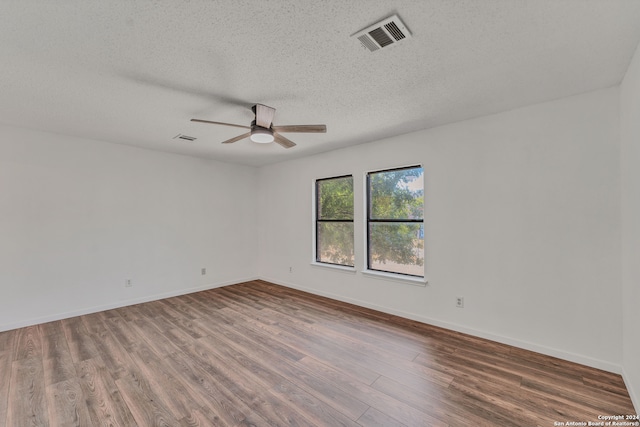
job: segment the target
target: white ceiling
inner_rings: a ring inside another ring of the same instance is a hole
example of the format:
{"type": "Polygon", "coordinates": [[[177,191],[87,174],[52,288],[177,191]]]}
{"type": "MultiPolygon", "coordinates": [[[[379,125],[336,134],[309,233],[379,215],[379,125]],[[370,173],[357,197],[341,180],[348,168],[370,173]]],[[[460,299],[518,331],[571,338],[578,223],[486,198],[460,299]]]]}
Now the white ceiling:
{"type": "Polygon", "coordinates": [[[0,0],[0,123],[250,165],[262,165],[303,156],[619,84],[640,39],[640,0],[428,0],[394,1],[365,0],[279,1],[222,0],[218,1],[44,0],[0,0]],[[249,125],[252,115],[249,105],[261,103],[277,108],[274,124],[327,124],[327,134],[286,134],[299,145],[286,150],[275,144],[259,145],[247,139],[228,146],[219,143],[244,131],[236,128],[192,123],[190,117],[249,125]],[[414,37],[391,48],[371,53],[350,35],[397,12],[414,37]],[[171,138],[181,133],[199,138],[193,143],[171,138]]]}

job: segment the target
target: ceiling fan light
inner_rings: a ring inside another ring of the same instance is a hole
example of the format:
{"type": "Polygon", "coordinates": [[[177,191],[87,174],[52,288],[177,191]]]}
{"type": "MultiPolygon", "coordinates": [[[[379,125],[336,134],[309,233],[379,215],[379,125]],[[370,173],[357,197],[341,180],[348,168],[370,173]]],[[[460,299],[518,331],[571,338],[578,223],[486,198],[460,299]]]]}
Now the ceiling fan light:
{"type": "Polygon", "coordinates": [[[274,141],[273,133],[269,130],[258,127],[253,127],[250,138],[253,142],[260,143],[270,143],[274,141]]]}

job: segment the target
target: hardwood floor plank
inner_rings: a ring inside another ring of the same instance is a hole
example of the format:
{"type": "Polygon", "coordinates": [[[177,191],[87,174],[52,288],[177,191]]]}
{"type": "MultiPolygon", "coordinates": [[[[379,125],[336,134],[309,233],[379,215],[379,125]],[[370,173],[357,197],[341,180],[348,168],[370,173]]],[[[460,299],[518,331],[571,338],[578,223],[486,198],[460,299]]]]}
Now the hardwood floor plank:
{"type": "Polygon", "coordinates": [[[369,408],[357,421],[361,426],[366,427],[409,427],[404,424],[379,411],[374,408],[369,408]]]}
{"type": "Polygon", "coordinates": [[[133,375],[116,380],[116,384],[132,414],[138,425],[148,426],[169,427],[176,426],[178,422],[162,405],[158,400],[156,396],[151,390],[145,379],[137,375],[133,375]]]}
{"type": "Polygon", "coordinates": [[[173,342],[167,334],[154,326],[153,323],[146,319],[140,319],[129,323],[130,325],[144,341],[146,345],[152,347],[155,353],[161,356],[165,356],[179,349],[179,346],[173,342]]]}
{"type": "Polygon", "coordinates": [[[161,330],[162,332],[166,332],[177,327],[164,317],[159,315],[151,309],[148,309],[148,311],[151,314],[145,318],[151,321],[156,328],[161,330]]]}
{"type": "Polygon", "coordinates": [[[264,324],[258,327],[268,332],[272,338],[281,342],[306,356],[310,356],[329,364],[340,370],[343,375],[356,379],[365,384],[371,384],[379,377],[378,373],[366,366],[362,365],[358,361],[353,361],[349,354],[346,354],[340,350],[334,351],[314,342],[313,337],[301,337],[296,335],[295,331],[290,331],[280,325],[276,326],[264,324]]]}
{"type": "Polygon", "coordinates": [[[98,334],[93,334],[92,337],[94,344],[100,355],[100,362],[104,364],[106,370],[114,380],[120,379],[129,374],[129,372],[136,369],[135,363],[132,361],[130,351],[123,347],[110,330],[106,330],[98,334]]]}
{"type": "Polygon", "coordinates": [[[214,351],[212,346],[203,345],[199,342],[195,345],[189,347],[188,354],[211,375],[219,381],[235,395],[245,402],[253,412],[267,420],[272,420],[275,425],[287,425],[304,426],[313,424],[292,407],[272,393],[269,386],[260,381],[256,381],[256,377],[252,372],[233,360],[222,357],[214,351]]]}
{"type": "Polygon", "coordinates": [[[140,339],[139,335],[130,327],[129,323],[120,316],[109,318],[105,323],[108,329],[120,344],[127,352],[135,350],[136,346],[140,339]]]}
{"type": "Polygon", "coordinates": [[[564,384],[571,383],[577,386],[583,383],[582,379],[579,373],[574,370],[557,368],[554,366],[545,366],[526,358],[515,357],[508,355],[487,353],[481,350],[457,349],[454,356],[469,362],[464,364],[467,365],[474,361],[478,367],[482,366],[490,369],[498,366],[500,371],[525,379],[532,378],[538,378],[542,375],[547,375],[555,382],[564,384]]]}
{"type": "Polygon", "coordinates": [[[258,326],[244,322],[237,322],[233,324],[227,323],[223,321],[216,321],[219,319],[228,319],[225,313],[221,311],[215,317],[211,316],[206,322],[202,320],[195,320],[204,328],[208,330],[208,336],[215,336],[222,331],[228,331],[230,327],[235,331],[239,331],[242,336],[251,337],[251,340],[258,345],[263,345],[279,355],[279,356],[290,360],[298,360],[304,356],[304,354],[285,344],[275,339],[271,336],[267,334],[258,326]],[[213,323],[215,327],[209,326],[213,323]]]}
{"type": "Polygon", "coordinates": [[[255,301],[259,301],[264,307],[263,309],[268,309],[279,312],[287,316],[311,321],[312,320],[307,318],[305,310],[301,310],[301,307],[282,297],[266,291],[265,289],[261,289],[249,283],[227,288],[227,290],[235,295],[241,295],[247,298],[250,298],[255,301]]]}
{"type": "MultiPolygon", "coordinates": [[[[401,325],[385,324],[368,324],[359,316],[337,312],[335,308],[320,306],[316,303],[308,303],[303,311],[308,314],[312,312],[311,318],[314,325],[308,327],[313,328],[331,329],[336,334],[350,337],[355,331],[361,342],[377,349],[383,349],[389,352],[394,353],[403,358],[412,359],[420,352],[424,350],[425,346],[429,347],[431,341],[428,336],[415,328],[409,329],[401,325]]],[[[434,341],[435,345],[442,346],[442,342],[434,341]]],[[[447,347],[452,352],[453,348],[447,347]]]]}
{"type": "MultiPolygon", "coordinates": [[[[302,292],[261,281],[255,281],[243,285],[267,289],[271,292],[283,296],[306,311],[318,314],[323,313],[329,321],[333,321],[339,324],[346,322],[351,323],[354,328],[359,329],[358,333],[370,332],[372,337],[394,340],[399,336],[403,339],[416,339],[417,344],[421,343],[421,338],[416,338],[416,334],[419,329],[414,327],[408,328],[404,326],[403,319],[393,315],[345,303],[325,297],[302,292]]],[[[417,323],[410,321],[409,326],[417,323]]]]}
{"type": "Polygon", "coordinates": [[[207,408],[200,408],[200,409],[193,411],[190,415],[179,420],[179,427],[225,427],[229,424],[224,424],[221,419],[218,415],[213,413],[207,408]]]}
{"type": "Polygon", "coordinates": [[[103,425],[125,427],[137,425],[134,419],[130,409],[124,400],[113,379],[100,358],[96,359],[89,359],[79,362],[76,367],[79,377],[79,382],[84,395],[87,409],[91,418],[91,425],[103,425]]]}
{"type": "Polygon", "coordinates": [[[13,361],[31,358],[42,358],[42,338],[40,329],[37,325],[18,329],[15,336],[13,361]]]}
{"type": "Polygon", "coordinates": [[[107,320],[113,317],[120,317],[118,316],[108,315],[104,312],[101,312],[92,314],[79,317],[82,321],[87,334],[92,335],[99,335],[104,333],[109,330],[106,324],[107,320]]]}
{"type": "Polygon", "coordinates": [[[139,374],[148,381],[149,389],[153,391],[157,397],[155,401],[162,404],[171,414],[177,420],[191,416],[200,409],[201,405],[194,395],[172,371],[165,369],[162,358],[158,355],[150,348],[145,345],[140,345],[136,351],[132,353],[131,357],[136,364],[139,370],[139,374]]]}
{"type": "Polygon", "coordinates": [[[160,302],[171,308],[175,313],[176,318],[192,320],[196,319],[200,317],[199,313],[190,308],[183,298],[179,297],[175,297],[162,300],[160,302]]]}
{"type": "Polygon", "coordinates": [[[43,354],[44,374],[45,384],[48,386],[63,381],[74,380],[77,375],[72,357],[68,345],[66,337],[62,332],[56,334],[48,335],[43,338],[43,354]]]}
{"type": "Polygon", "coordinates": [[[234,426],[259,426],[270,425],[267,421],[254,412],[251,408],[230,389],[225,382],[216,376],[211,374],[203,367],[185,353],[178,352],[165,358],[165,362],[173,369],[177,372],[181,373],[191,387],[209,399],[208,407],[214,407],[219,414],[224,417],[227,425],[234,426]]]}
{"type": "Polygon", "coordinates": [[[0,424],[2,426],[7,417],[8,402],[9,396],[9,388],[11,379],[12,365],[12,351],[8,349],[4,351],[0,351],[0,424]]]}
{"type": "MultiPolygon", "coordinates": [[[[295,412],[290,412],[299,414],[308,421],[299,425],[305,426],[308,425],[332,427],[357,427],[360,425],[330,405],[325,404],[314,396],[306,392],[289,381],[283,381],[268,390],[283,402],[290,402],[295,412]]],[[[291,417],[287,420],[291,423],[291,417]]]]}
{"type": "Polygon", "coordinates": [[[215,310],[227,307],[224,303],[219,300],[218,295],[218,288],[215,289],[207,290],[201,292],[189,294],[184,297],[189,299],[198,301],[202,306],[207,308],[207,310],[215,310]]]}
{"type": "Polygon", "coordinates": [[[412,407],[379,391],[372,387],[361,383],[357,381],[349,381],[338,371],[329,366],[322,364],[310,357],[305,357],[297,363],[299,363],[331,380],[337,387],[352,395],[366,404],[386,414],[393,419],[409,426],[446,426],[447,424],[426,413],[412,407]]]}
{"type": "Polygon", "coordinates": [[[46,392],[48,407],[48,415],[51,426],[76,427],[91,426],[91,418],[84,402],[84,396],[81,388],[78,382],[74,380],[66,380],[46,386],[46,392]]]}
{"type": "MultiPolygon", "coordinates": [[[[516,390],[506,390],[501,386],[492,386],[485,382],[479,388],[476,384],[455,380],[450,387],[451,393],[457,393],[472,402],[475,408],[475,413],[481,416],[487,416],[484,414],[491,414],[487,419],[493,422],[499,420],[500,424],[512,423],[518,426],[523,425],[534,425],[538,423],[549,424],[553,424],[555,417],[547,418],[545,413],[539,410],[535,413],[529,410],[527,406],[523,405],[521,399],[515,398],[517,403],[513,403],[512,396],[521,394],[516,390]]],[[[568,413],[565,415],[572,415],[568,413]]]]}
{"type": "Polygon", "coordinates": [[[130,322],[142,319],[145,317],[144,313],[140,311],[140,305],[132,305],[134,306],[120,307],[113,310],[126,322],[130,322]]]}
{"type": "Polygon", "coordinates": [[[142,315],[141,318],[136,320],[144,319],[148,320],[150,319],[154,319],[154,326],[162,330],[166,330],[174,327],[170,323],[156,313],[151,304],[146,303],[136,305],[137,311],[142,315]]]}
{"type": "Polygon", "coordinates": [[[196,339],[190,335],[180,328],[173,328],[166,331],[165,334],[168,339],[170,339],[173,344],[178,347],[181,348],[191,345],[195,342],[196,339]]]}
{"type": "Polygon", "coordinates": [[[588,376],[584,376],[583,379],[584,384],[591,387],[606,391],[610,393],[616,394],[624,398],[627,394],[627,390],[623,380],[621,376],[617,376],[612,378],[599,378],[595,375],[590,377],[588,376]]]}
{"type": "Polygon", "coordinates": [[[222,308],[222,304],[214,304],[214,302],[210,300],[206,300],[204,296],[205,292],[197,292],[199,293],[189,294],[181,296],[185,304],[189,306],[192,311],[193,309],[198,319],[204,318],[215,313],[219,308],[222,308]]]}
{"type": "Polygon", "coordinates": [[[622,385],[624,388],[624,383],[620,375],[604,371],[557,358],[515,347],[511,347],[508,356],[509,358],[525,363],[529,363],[535,366],[541,367],[544,371],[556,373],[562,375],[566,373],[570,373],[578,377],[583,377],[587,376],[595,379],[598,378],[605,380],[610,381],[614,384],[622,385]]]}
{"type": "Polygon", "coordinates": [[[544,377],[539,380],[531,379],[523,380],[522,385],[523,390],[540,395],[544,397],[551,397],[570,406],[579,406],[586,415],[596,416],[603,413],[630,414],[635,413],[628,397],[620,399],[620,396],[606,393],[595,388],[583,387],[579,389],[570,385],[566,386],[546,383],[544,377]]]}
{"type": "Polygon", "coordinates": [[[315,315],[313,321],[308,318],[303,320],[299,320],[306,312],[307,314],[312,310],[306,310],[302,313],[294,311],[295,317],[291,314],[287,314],[287,310],[282,311],[282,306],[269,306],[263,310],[274,318],[278,319],[278,323],[285,322],[293,327],[314,332],[323,336],[330,336],[334,339],[339,340],[344,346],[353,348],[364,353],[379,352],[383,353],[386,357],[390,357],[394,356],[406,360],[413,360],[422,350],[423,346],[413,342],[406,341],[402,339],[386,340],[373,338],[369,339],[363,334],[355,331],[350,322],[341,321],[337,321],[336,318],[331,319],[324,313],[319,317],[315,315]],[[357,340],[353,339],[354,333],[358,336],[357,340]]]}
{"type": "Polygon", "coordinates": [[[155,316],[159,316],[164,318],[169,321],[173,319],[181,319],[181,314],[173,309],[171,305],[167,304],[162,300],[152,301],[152,302],[148,303],[149,308],[153,311],[155,316]]]}
{"type": "Polygon", "coordinates": [[[108,309],[110,310],[106,310],[99,313],[93,313],[99,315],[105,319],[111,318],[114,317],[121,317],[119,313],[118,309],[108,309]]]}
{"type": "MultiPolygon", "coordinates": [[[[45,396],[45,389],[42,360],[34,357],[28,358],[20,358],[12,363],[12,370],[9,390],[6,423],[7,426],[18,427],[26,426],[33,427],[44,427],[49,426],[48,417],[48,411],[45,396]]],[[[25,348],[31,348],[31,345],[25,345],[25,348]]]]}
{"type": "MultiPolygon", "coordinates": [[[[16,336],[18,329],[0,332],[0,352],[13,351],[14,347],[15,336],[16,336]]],[[[11,357],[13,360],[13,355],[11,357]]]]}
{"type": "Polygon", "coordinates": [[[235,347],[239,352],[254,355],[254,360],[263,360],[268,361],[269,367],[283,378],[286,378],[298,387],[349,416],[352,420],[356,420],[369,406],[346,393],[333,387],[331,383],[318,376],[301,368],[294,362],[299,359],[291,360],[281,357],[280,353],[267,346],[258,344],[242,331],[233,330],[228,327],[219,333],[223,336],[208,337],[201,339],[213,346],[219,345],[221,341],[225,341],[227,345],[235,347]]]}
{"type": "Polygon", "coordinates": [[[64,331],[74,363],[77,363],[85,360],[99,357],[99,354],[93,342],[85,325],[80,317],[65,319],[62,322],[64,331]]]}
{"type": "Polygon", "coordinates": [[[265,306],[261,300],[257,298],[251,298],[250,293],[242,292],[236,292],[236,288],[224,287],[219,289],[219,295],[230,297],[227,301],[237,306],[243,307],[247,307],[253,311],[259,311],[265,308],[265,306]]]}
{"type": "MultiPolygon", "coordinates": [[[[317,326],[316,324],[296,323],[286,322],[294,335],[311,337],[315,337],[312,341],[324,351],[329,350],[333,353],[339,353],[343,355],[343,360],[348,360],[368,367],[380,375],[385,375],[404,379],[409,384],[424,381],[435,381],[447,386],[454,378],[450,375],[446,374],[422,365],[416,364],[411,361],[418,354],[413,352],[409,354],[410,359],[405,359],[384,350],[374,348],[351,338],[346,338],[317,326]]],[[[282,319],[278,324],[282,327],[286,320],[282,319]]]]}
{"type": "Polygon", "coordinates": [[[272,317],[268,311],[267,313],[264,309],[259,312],[250,313],[245,309],[240,309],[229,302],[228,306],[222,309],[218,310],[217,314],[220,315],[226,314],[229,318],[234,319],[234,323],[239,321],[244,324],[245,323],[256,325],[278,325],[278,319],[272,317]]]}
{"type": "Polygon", "coordinates": [[[383,426],[387,427],[460,426],[549,426],[558,421],[596,422],[599,414],[636,414],[621,376],[490,341],[262,281],[249,282],[86,315],[0,333],[0,426],[143,426],[150,425],[193,426],[383,426]]]}
{"type": "Polygon", "coordinates": [[[53,321],[38,325],[40,329],[42,337],[45,337],[49,335],[62,334],[64,333],[61,320],[53,321]]]}
{"type": "MultiPolygon", "coordinates": [[[[271,358],[249,357],[256,352],[254,343],[241,340],[241,336],[237,335],[225,336],[221,335],[216,337],[209,337],[201,339],[199,343],[203,345],[205,351],[216,354],[220,359],[228,361],[246,376],[251,376],[254,382],[271,391],[285,406],[290,407],[290,413],[299,412],[303,417],[317,425],[322,420],[330,425],[339,426],[355,426],[354,420],[363,413],[358,411],[357,416],[350,419],[332,405],[326,404],[313,393],[309,393],[304,387],[300,387],[293,381],[281,375],[270,363],[271,358]],[[243,343],[249,345],[243,347],[243,343]]],[[[356,403],[362,405],[361,401],[356,403]]]]}
{"type": "Polygon", "coordinates": [[[322,334],[336,339],[343,345],[354,349],[360,352],[372,354],[379,354],[378,359],[383,360],[393,358],[409,361],[413,360],[420,352],[424,351],[424,344],[417,345],[413,340],[396,339],[392,340],[387,340],[372,336],[368,333],[358,334],[358,338],[354,338],[353,331],[349,323],[339,323],[334,320],[330,321],[316,318],[316,322],[308,328],[322,334]]]}
{"type": "Polygon", "coordinates": [[[362,414],[370,407],[355,396],[335,387],[333,383],[320,376],[317,372],[310,371],[305,369],[296,363],[284,362],[278,362],[276,366],[277,371],[291,380],[295,384],[309,393],[327,404],[332,406],[353,420],[358,420],[362,414]]]}
{"type": "Polygon", "coordinates": [[[527,413],[529,417],[535,417],[540,422],[545,419],[547,423],[553,424],[554,421],[561,419],[573,419],[575,420],[583,418],[586,414],[577,406],[560,402],[552,396],[537,395],[532,393],[524,392],[522,387],[499,385],[488,382],[483,380],[466,378],[464,381],[457,379],[450,388],[450,392],[458,392],[466,396],[473,396],[476,400],[482,402],[476,404],[487,407],[486,403],[487,399],[491,405],[499,401],[503,407],[516,408],[523,413],[527,413]],[[479,394],[481,398],[474,397],[479,394]]]}
{"type": "Polygon", "coordinates": [[[199,326],[195,321],[195,319],[189,319],[184,318],[180,319],[174,319],[170,321],[176,328],[183,331],[194,339],[202,338],[207,335],[207,331],[199,326]]]}
{"type": "Polygon", "coordinates": [[[497,366],[488,366],[478,362],[477,360],[458,357],[456,353],[450,354],[445,354],[434,352],[427,354],[421,354],[416,358],[414,362],[442,372],[457,378],[481,378],[486,381],[508,385],[520,385],[522,381],[522,377],[518,375],[504,370],[497,366]]]}
{"type": "Polygon", "coordinates": [[[397,381],[381,376],[372,386],[372,387],[393,398],[403,402],[417,409],[425,412],[452,426],[477,425],[482,425],[488,422],[481,417],[467,411],[463,414],[453,405],[449,404],[447,398],[450,393],[449,386],[444,386],[437,384],[424,384],[424,386],[419,388],[410,388],[397,381]]]}

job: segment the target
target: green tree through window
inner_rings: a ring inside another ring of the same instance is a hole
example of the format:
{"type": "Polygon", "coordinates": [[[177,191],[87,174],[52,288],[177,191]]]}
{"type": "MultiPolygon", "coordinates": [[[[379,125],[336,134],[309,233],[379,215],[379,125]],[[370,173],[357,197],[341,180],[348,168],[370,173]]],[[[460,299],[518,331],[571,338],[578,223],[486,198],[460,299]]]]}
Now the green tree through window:
{"type": "Polygon", "coordinates": [[[316,180],[316,262],[350,266],[354,266],[354,220],[353,179],[352,175],[332,178],[316,180]]]}
{"type": "Polygon", "coordinates": [[[416,166],[407,168],[372,172],[367,175],[367,193],[368,199],[367,214],[367,247],[368,269],[424,277],[424,226],[423,214],[424,198],[423,171],[422,167],[416,166]]]}

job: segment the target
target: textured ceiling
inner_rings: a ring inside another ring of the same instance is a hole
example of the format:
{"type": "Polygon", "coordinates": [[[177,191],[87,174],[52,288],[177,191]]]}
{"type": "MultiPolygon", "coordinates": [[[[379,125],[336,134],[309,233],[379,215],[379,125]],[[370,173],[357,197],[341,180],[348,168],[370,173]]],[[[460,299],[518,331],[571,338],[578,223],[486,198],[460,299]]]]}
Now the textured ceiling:
{"type": "Polygon", "coordinates": [[[5,0],[0,1],[0,123],[250,165],[263,165],[597,89],[619,84],[640,38],[640,0],[445,0],[381,1],[375,0],[245,1],[5,0]],[[286,134],[299,145],[287,151],[276,144],[259,145],[247,139],[226,146],[219,142],[244,132],[235,128],[192,123],[190,117],[248,125],[253,118],[249,105],[261,103],[277,108],[274,124],[327,124],[327,134],[286,134]],[[390,48],[372,53],[362,48],[352,34],[397,12],[414,37],[390,48]],[[171,139],[179,133],[199,138],[193,142],[171,139]]]}

